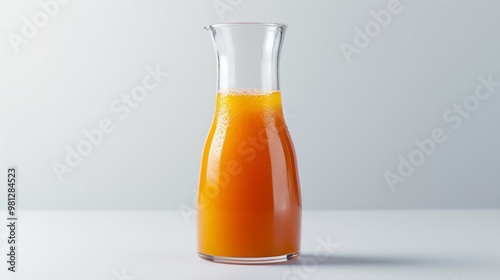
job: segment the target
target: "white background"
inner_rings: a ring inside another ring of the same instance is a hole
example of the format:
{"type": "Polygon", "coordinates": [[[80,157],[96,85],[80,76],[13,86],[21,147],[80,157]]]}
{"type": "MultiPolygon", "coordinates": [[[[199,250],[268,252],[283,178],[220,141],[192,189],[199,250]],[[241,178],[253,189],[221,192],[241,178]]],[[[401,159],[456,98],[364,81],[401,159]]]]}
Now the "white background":
{"type": "MultiPolygon", "coordinates": [[[[281,60],[281,83],[288,124],[294,141],[299,165],[304,209],[495,208],[500,207],[500,109],[500,87],[473,112],[456,131],[442,114],[474,93],[479,77],[491,74],[494,81],[500,81],[500,38],[498,34],[500,1],[401,1],[402,10],[348,62],[340,47],[341,41],[354,45],[355,27],[363,29],[373,18],[370,12],[386,9],[388,1],[231,1],[234,5],[220,17],[211,1],[69,1],[31,38],[16,51],[9,39],[9,33],[22,35],[23,17],[33,22],[32,16],[42,9],[37,1],[4,0],[0,2],[0,166],[0,182],[6,182],[6,166],[15,165],[19,168],[20,207],[27,209],[173,209],[178,209],[179,205],[191,205],[197,185],[200,157],[214,109],[216,72],[215,57],[209,33],[202,28],[214,22],[251,21],[281,22],[288,24],[281,60]],[[395,185],[395,191],[391,191],[384,177],[386,170],[397,174],[399,154],[406,158],[416,147],[413,140],[427,138],[435,128],[442,128],[448,137],[404,182],[395,185]],[[81,131],[95,129],[103,118],[110,118],[116,128],[71,172],[65,173],[61,183],[52,169],[53,162],[65,163],[66,147],[74,148],[85,138],[81,131]],[[122,120],[109,106],[123,94],[128,95],[148,73],[145,68],[158,66],[170,75],[122,120]]],[[[3,190],[0,194],[2,206],[6,200],[3,190]]]]}

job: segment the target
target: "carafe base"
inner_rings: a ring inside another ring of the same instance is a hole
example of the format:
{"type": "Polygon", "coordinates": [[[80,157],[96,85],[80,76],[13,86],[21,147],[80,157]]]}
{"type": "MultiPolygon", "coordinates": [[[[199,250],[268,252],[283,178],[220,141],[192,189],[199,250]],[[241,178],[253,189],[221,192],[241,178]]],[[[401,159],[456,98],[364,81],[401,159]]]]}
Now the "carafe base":
{"type": "Polygon", "coordinates": [[[201,253],[198,252],[198,254],[201,258],[205,260],[219,263],[234,264],[252,265],[267,264],[280,263],[293,261],[297,259],[301,252],[299,251],[292,253],[278,256],[264,257],[234,257],[214,256],[201,253]]]}

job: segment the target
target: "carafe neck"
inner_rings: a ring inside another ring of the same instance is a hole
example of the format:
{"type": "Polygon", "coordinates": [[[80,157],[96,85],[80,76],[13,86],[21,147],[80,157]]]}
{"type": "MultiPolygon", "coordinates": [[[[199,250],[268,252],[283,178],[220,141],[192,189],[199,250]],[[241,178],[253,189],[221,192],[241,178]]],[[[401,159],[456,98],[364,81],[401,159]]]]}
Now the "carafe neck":
{"type": "Polygon", "coordinates": [[[216,24],[204,27],[211,32],[216,53],[217,63],[217,88],[218,92],[226,92],[246,90],[250,92],[268,92],[279,91],[279,63],[281,48],[286,28],[286,25],[273,23],[229,23],[225,24],[216,24]]]}

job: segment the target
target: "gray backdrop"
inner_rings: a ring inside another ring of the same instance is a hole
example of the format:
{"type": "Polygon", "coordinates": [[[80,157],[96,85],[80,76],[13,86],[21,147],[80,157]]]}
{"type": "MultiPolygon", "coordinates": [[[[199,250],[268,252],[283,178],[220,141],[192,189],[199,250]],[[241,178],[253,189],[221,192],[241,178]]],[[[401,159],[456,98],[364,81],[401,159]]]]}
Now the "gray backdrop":
{"type": "MultiPolygon", "coordinates": [[[[15,165],[19,168],[19,206],[26,209],[190,209],[194,198],[202,149],[214,110],[216,69],[214,52],[209,34],[202,27],[215,22],[254,21],[283,22],[289,26],[283,47],[281,81],[286,118],[294,141],[298,159],[304,209],[476,208],[500,207],[500,201],[500,83],[500,70],[499,1],[406,0],[396,1],[263,1],[220,0],[196,1],[40,1],[0,1],[0,182],[6,182],[6,166],[15,165]],[[148,80],[149,90],[142,85],[148,80]]],[[[0,191],[1,204],[6,205],[6,191],[0,191]]]]}

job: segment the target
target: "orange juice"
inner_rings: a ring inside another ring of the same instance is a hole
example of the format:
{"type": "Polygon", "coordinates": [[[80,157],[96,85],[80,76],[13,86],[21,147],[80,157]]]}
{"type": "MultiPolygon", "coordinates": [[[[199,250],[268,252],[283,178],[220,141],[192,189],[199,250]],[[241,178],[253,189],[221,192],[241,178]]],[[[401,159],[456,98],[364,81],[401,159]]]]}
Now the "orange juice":
{"type": "Polygon", "coordinates": [[[205,146],[201,164],[201,171],[198,198],[198,252],[210,256],[240,258],[254,258],[280,256],[300,252],[301,203],[300,192],[294,149],[283,117],[280,91],[266,93],[243,91],[217,93],[215,116],[205,146]]]}

